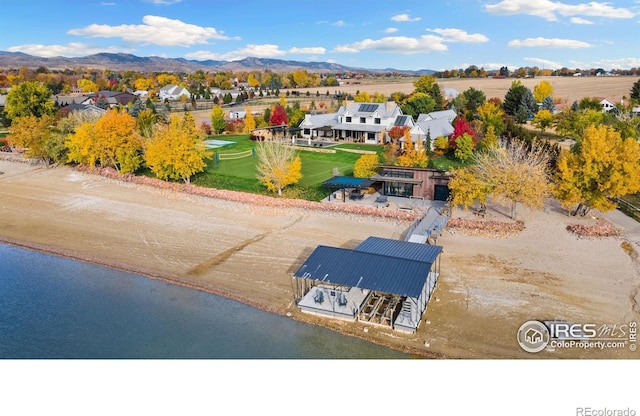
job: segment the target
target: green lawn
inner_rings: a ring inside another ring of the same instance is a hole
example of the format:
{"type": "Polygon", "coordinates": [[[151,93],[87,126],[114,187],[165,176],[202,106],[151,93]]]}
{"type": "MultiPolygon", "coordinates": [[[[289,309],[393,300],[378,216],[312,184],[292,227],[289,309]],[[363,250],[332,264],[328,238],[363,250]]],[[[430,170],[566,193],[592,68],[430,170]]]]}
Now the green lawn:
{"type": "MultiPolygon", "coordinates": [[[[337,169],[339,175],[346,176],[353,176],[353,166],[362,154],[336,150],[336,153],[327,153],[302,150],[298,152],[302,161],[302,177],[296,186],[285,188],[286,196],[315,200],[319,200],[327,196],[330,191],[321,187],[321,183],[333,176],[333,172],[337,169]]],[[[221,160],[216,164],[215,159],[209,160],[205,171],[195,176],[192,181],[196,185],[241,191],[262,194],[268,194],[264,186],[259,183],[256,177],[255,157],[247,157],[242,159],[228,160],[221,160]]],[[[214,136],[210,138],[237,142],[214,150],[222,155],[241,152],[249,150],[255,147],[256,143],[250,140],[250,136],[245,135],[226,136],[214,136]]],[[[429,166],[443,170],[465,166],[451,155],[431,159],[429,166]]],[[[376,151],[380,156],[384,151],[384,146],[344,143],[329,148],[332,149],[343,149],[376,151]]]]}
{"type": "MultiPolygon", "coordinates": [[[[353,174],[353,165],[362,154],[348,152],[324,153],[308,151],[300,151],[299,154],[302,160],[302,177],[298,184],[296,194],[306,198],[317,199],[323,198],[328,191],[321,188],[321,183],[333,176],[333,170],[337,168],[340,175],[348,176],[353,174]]],[[[206,171],[197,175],[193,179],[193,183],[197,185],[257,193],[266,193],[266,189],[260,184],[256,178],[255,157],[230,160],[221,160],[216,165],[215,158],[208,161],[206,171]]],[[[237,142],[214,150],[221,155],[242,152],[254,148],[257,144],[249,139],[249,135],[238,135],[234,136],[214,136],[210,138],[237,142]]],[[[352,149],[383,151],[380,146],[345,144],[336,147],[352,149]]]]}

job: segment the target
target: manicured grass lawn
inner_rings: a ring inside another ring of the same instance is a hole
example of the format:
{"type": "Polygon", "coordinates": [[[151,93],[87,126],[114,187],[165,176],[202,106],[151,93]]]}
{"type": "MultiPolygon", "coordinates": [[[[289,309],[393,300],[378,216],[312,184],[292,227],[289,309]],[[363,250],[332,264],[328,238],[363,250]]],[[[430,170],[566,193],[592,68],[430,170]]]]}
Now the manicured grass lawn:
{"type": "MultiPolygon", "coordinates": [[[[297,186],[299,194],[303,197],[318,199],[323,198],[329,191],[321,188],[322,182],[332,177],[334,168],[338,169],[339,174],[347,176],[352,175],[354,162],[362,155],[355,153],[344,152],[328,153],[323,153],[307,151],[300,151],[299,154],[302,160],[302,177],[297,186]]],[[[241,159],[227,160],[222,160],[216,165],[215,158],[208,161],[206,171],[195,176],[192,181],[195,185],[266,194],[266,189],[256,179],[255,157],[246,157],[241,159]]],[[[256,143],[250,140],[249,135],[239,135],[237,136],[213,136],[212,138],[236,142],[236,144],[225,146],[214,150],[221,155],[246,151],[255,147],[256,143]]],[[[348,148],[371,150],[375,147],[362,145],[348,145],[348,148]]]]}
{"type": "MultiPolygon", "coordinates": [[[[363,155],[356,153],[337,150],[336,153],[328,153],[309,151],[298,151],[302,161],[302,177],[295,187],[285,188],[285,192],[291,194],[295,197],[318,200],[328,195],[329,190],[322,188],[321,183],[332,177],[335,169],[341,176],[352,176],[355,162],[363,155]]],[[[215,159],[209,160],[205,172],[196,175],[192,181],[195,185],[263,194],[268,194],[266,188],[258,182],[256,176],[255,157],[249,157],[231,160],[221,160],[216,164],[215,159]]],[[[214,150],[220,155],[237,153],[249,150],[255,147],[256,143],[250,140],[249,135],[237,135],[233,136],[214,136],[210,138],[236,142],[235,144],[222,147],[214,150]]],[[[452,156],[444,156],[436,158],[431,158],[429,166],[442,170],[447,170],[460,167],[465,165],[452,156]]],[[[344,143],[327,149],[343,149],[376,151],[380,156],[384,151],[384,146],[344,143]]]]}

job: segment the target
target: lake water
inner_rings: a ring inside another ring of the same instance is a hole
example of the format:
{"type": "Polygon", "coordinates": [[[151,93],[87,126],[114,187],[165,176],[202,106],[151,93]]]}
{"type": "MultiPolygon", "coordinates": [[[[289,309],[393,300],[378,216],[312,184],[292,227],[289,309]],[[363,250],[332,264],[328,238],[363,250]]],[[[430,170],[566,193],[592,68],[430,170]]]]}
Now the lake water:
{"type": "Polygon", "coordinates": [[[288,318],[264,312],[225,298],[128,273],[0,244],[0,358],[34,359],[38,358],[91,359],[123,358],[144,359],[322,359],[330,358],[355,359],[375,358],[380,359],[409,358],[407,355],[357,339],[341,335],[327,329],[294,321],[288,318]]]}

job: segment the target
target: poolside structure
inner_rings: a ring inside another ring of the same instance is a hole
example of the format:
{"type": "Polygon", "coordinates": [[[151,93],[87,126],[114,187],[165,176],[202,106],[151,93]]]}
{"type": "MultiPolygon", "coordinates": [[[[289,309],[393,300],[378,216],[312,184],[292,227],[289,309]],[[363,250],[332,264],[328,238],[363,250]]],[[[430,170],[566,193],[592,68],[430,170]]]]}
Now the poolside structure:
{"type": "Polygon", "coordinates": [[[417,330],[437,282],[440,272],[440,260],[441,246],[431,245],[374,237],[369,237],[352,250],[334,247],[318,246],[293,275],[296,300],[299,308],[304,312],[329,317],[389,327],[395,330],[412,333],[417,330]]]}

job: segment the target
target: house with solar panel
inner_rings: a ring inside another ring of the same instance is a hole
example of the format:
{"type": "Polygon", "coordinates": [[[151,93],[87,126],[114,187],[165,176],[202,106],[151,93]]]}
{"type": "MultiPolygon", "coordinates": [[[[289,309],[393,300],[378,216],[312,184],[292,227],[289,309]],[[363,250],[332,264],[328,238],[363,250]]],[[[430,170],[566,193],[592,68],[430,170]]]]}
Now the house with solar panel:
{"type": "Polygon", "coordinates": [[[390,100],[385,103],[353,103],[340,107],[337,113],[325,114],[307,114],[300,125],[302,137],[314,140],[321,137],[330,138],[334,140],[341,140],[371,144],[384,144],[387,140],[386,132],[399,123],[410,128],[414,126],[412,117],[403,115],[402,110],[394,101],[390,100]]]}
{"type": "Polygon", "coordinates": [[[293,275],[294,287],[297,304],[302,312],[337,319],[359,322],[369,325],[387,327],[397,331],[413,333],[417,330],[434,291],[440,274],[440,256],[443,248],[439,246],[375,237],[370,237],[353,249],[349,249],[325,246],[318,246],[293,275]]]}

